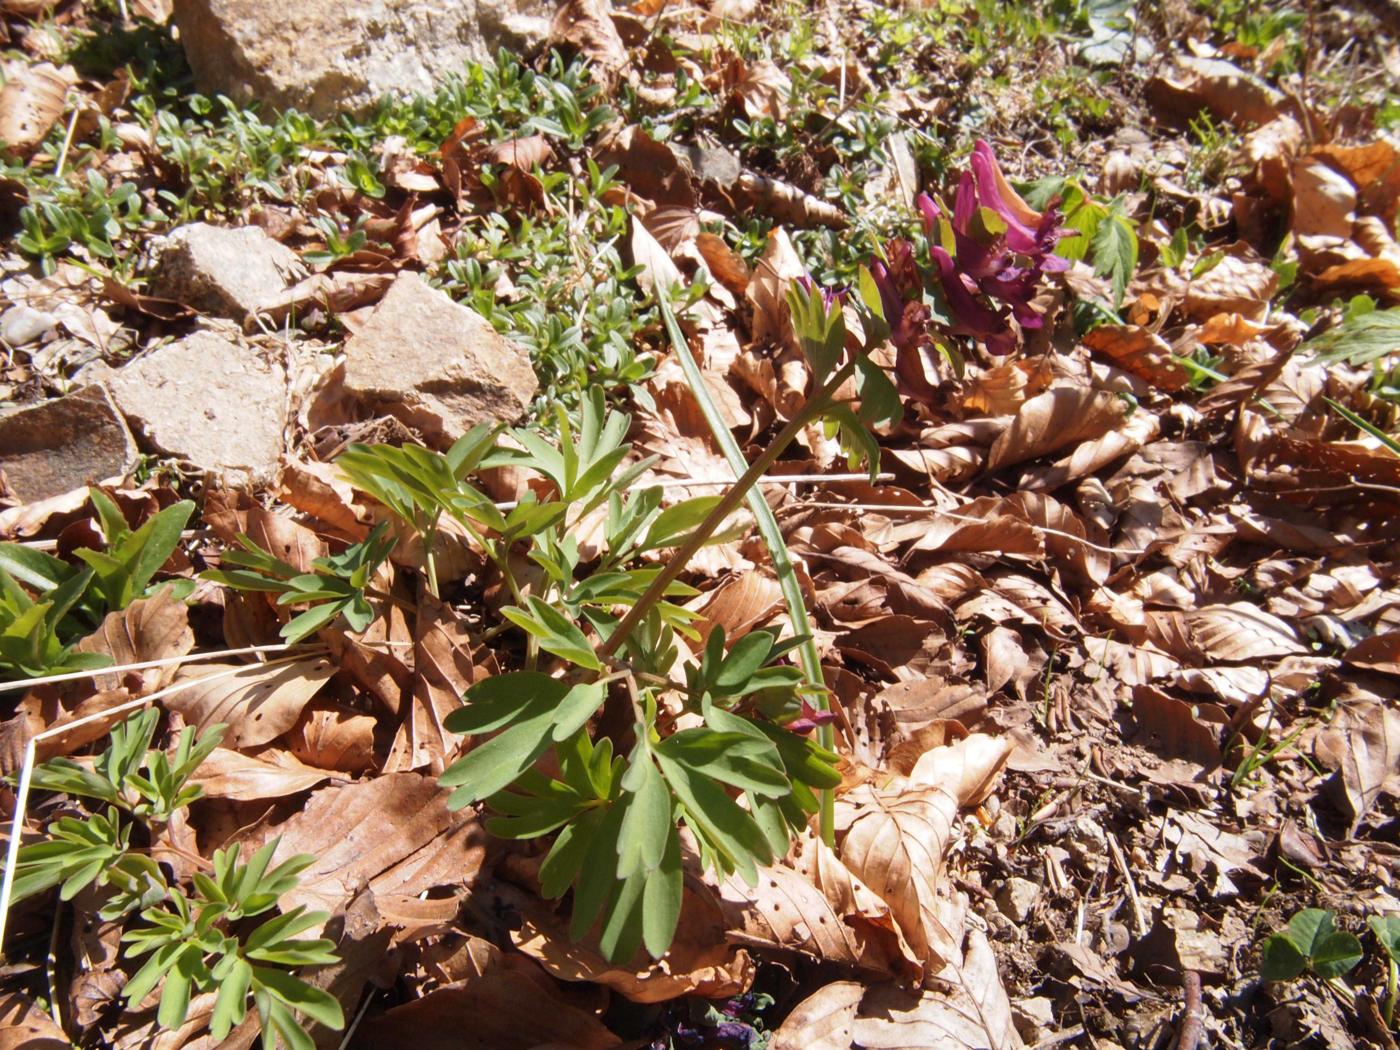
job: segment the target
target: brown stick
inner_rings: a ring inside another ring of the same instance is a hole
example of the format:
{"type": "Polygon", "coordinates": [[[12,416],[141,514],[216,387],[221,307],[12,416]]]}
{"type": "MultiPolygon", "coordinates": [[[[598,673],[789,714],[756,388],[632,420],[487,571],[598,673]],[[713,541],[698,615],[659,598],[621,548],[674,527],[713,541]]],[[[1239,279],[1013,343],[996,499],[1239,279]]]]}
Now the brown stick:
{"type": "Polygon", "coordinates": [[[1204,1031],[1204,1016],[1202,1004],[1202,989],[1200,975],[1192,970],[1186,970],[1182,978],[1185,1003],[1184,1013],[1174,1050],[1196,1050],[1204,1031]]]}

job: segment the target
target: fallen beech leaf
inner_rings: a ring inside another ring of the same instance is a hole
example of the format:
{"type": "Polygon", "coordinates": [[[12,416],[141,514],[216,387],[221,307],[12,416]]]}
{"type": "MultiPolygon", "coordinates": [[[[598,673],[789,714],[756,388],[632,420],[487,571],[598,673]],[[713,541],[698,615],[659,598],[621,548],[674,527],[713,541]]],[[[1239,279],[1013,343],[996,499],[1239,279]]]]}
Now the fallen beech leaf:
{"type": "MultiPolygon", "coordinates": [[[[185,603],[173,597],[169,587],[160,590],[153,597],[135,600],[126,609],[108,614],[97,631],[77,644],[76,651],[84,653],[98,653],[110,656],[115,666],[185,655],[193,649],[194,635],[188,623],[188,610],[185,603]]],[[[136,695],[161,689],[175,678],[179,666],[173,665],[115,674],[96,674],[92,681],[102,691],[126,687],[136,695]]]]}
{"type": "Polygon", "coordinates": [[[697,247],[712,275],[726,288],[737,295],[742,295],[746,290],[752,277],[751,271],[742,258],[718,235],[702,231],[695,238],[697,247]]]}
{"type": "Polygon", "coordinates": [[[191,780],[203,787],[206,796],[246,801],[282,797],[306,790],[336,775],[329,771],[305,766],[285,752],[265,752],[255,757],[221,747],[215,749],[202,763],[191,780]]]}
{"type": "Polygon", "coordinates": [[[1350,240],[1356,217],[1357,197],[1355,188],[1345,176],[1319,158],[1305,157],[1294,164],[1293,175],[1294,231],[1304,252],[1313,253],[1341,247],[1350,240]]]}
{"type": "Polygon", "coordinates": [[[62,1030],[55,1024],[47,1013],[42,1010],[27,996],[18,992],[11,992],[0,995],[0,1050],[69,1050],[72,1044],[62,1030]]]}
{"type": "Polygon", "coordinates": [[[752,336],[755,344],[771,342],[788,349],[796,349],[796,344],[785,296],[790,282],[804,276],[806,269],[786,232],[779,227],[769,232],[764,252],[756,266],[745,295],[754,308],[752,336]]]}
{"type": "Polygon", "coordinates": [[[951,744],[928,751],[917,761],[907,780],[912,787],[936,786],[948,792],[963,807],[980,804],[990,795],[1006,765],[1013,748],[1009,740],[983,733],[975,733],[951,744]]]}
{"type": "Polygon", "coordinates": [[[1207,724],[1198,718],[1193,706],[1146,685],[1138,685],[1133,690],[1132,714],[1143,736],[1134,740],[1165,757],[1185,758],[1209,770],[1218,768],[1222,761],[1219,739],[1220,726],[1207,724]]]}
{"type": "Polygon", "coordinates": [[[1306,649],[1298,639],[1296,633],[1286,622],[1245,602],[1209,606],[1186,614],[1186,626],[1190,643],[1203,658],[1216,661],[1250,662],[1263,658],[1305,653],[1306,649]]]}
{"type": "Polygon", "coordinates": [[[867,783],[842,796],[837,805],[836,825],[841,837],[838,854],[849,870],[885,901],[915,955],[933,972],[957,954],[957,943],[939,919],[935,906],[945,857],[959,809],[957,798],[939,786],[908,790],[898,786],[882,792],[867,783]]]}
{"type": "Polygon", "coordinates": [[[437,786],[435,779],[414,773],[391,773],[358,783],[325,787],[316,791],[301,810],[277,826],[261,828],[246,849],[280,835],[274,864],[300,853],[315,855],[317,861],[301,874],[298,886],[284,894],[279,903],[284,911],[299,904],[333,912],[367,883],[375,895],[415,895],[441,885],[471,885],[484,860],[484,834],[472,810],[452,814],[445,806],[447,793],[437,786]]]}
{"type": "Polygon", "coordinates": [[[525,172],[531,172],[534,168],[543,166],[554,156],[554,152],[548,140],[542,135],[536,134],[517,138],[513,138],[489,147],[483,153],[483,158],[486,162],[511,166],[525,172]]]}
{"type": "Polygon", "coordinates": [[[335,703],[322,700],[313,700],[304,710],[296,725],[286,734],[288,750],[299,760],[309,766],[353,774],[365,772],[374,765],[374,732],[377,722],[373,717],[335,703]]]}
{"type": "Polygon", "coordinates": [[[756,571],[731,575],[716,587],[695,599],[687,606],[700,614],[693,626],[701,633],[701,645],[716,627],[723,627],[727,644],[731,644],[754,628],[763,625],[784,606],[781,587],[773,576],[766,572],[756,571]]]}
{"type": "Polygon", "coordinates": [[[1187,313],[1194,319],[1205,320],[1219,313],[1239,313],[1250,319],[1261,319],[1267,311],[1270,301],[1278,288],[1279,276],[1253,248],[1243,242],[1238,242],[1228,248],[1222,258],[1204,274],[1187,285],[1184,306],[1187,313]]]}
{"type": "Polygon", "coordinates": [[[202,732],[218,722],[228,725],[222,743],[232,749],[248,748],[268,743],[295,725],[307,703],[315,696],[335,672],[335,666],[324,657],[309,656],[282,663],[239,665],[207,663],[193,666],[182,671],[180,679],[193,682],[208,679],[204,684],[193,684],[164,701],[168,707],[181,713],[188,722],[202,732]]]}
{"type": "Polygon", "coordinates": [[[430,772],[440,773],[460,745],[461,739],[444,728],[443,720],[453,711],[462,706],[462,696],[474,680],[470,634],[464,622],[448,607],[425,592],[419,601],[414,643],[414,669],[407,705],[384,767],[386,773],[427,767],[430,772]]]}
{"type": "Polygon", "coordinates": [[[731,876],[719,886],[720,909],[724,913],[728,940],[743,945],[793,951],[872,974],[920,980],[924,967],[905,940],[886,903],[854,875],[819,838],[802,838],[793,853],[793,866],[781,864],[759,869],[757,886],[749,888],[738,875],[731,876]]]}
{"type": "Polygon", "coordinates": [[[1084,336],[1083,342],[1092,351],[1102,354],[1119,367],[1164,390],[1175,391],[1187,387],[1190,379],[1188,373],[1177,363],[1169,345],[1158,335],[1138,326],[1103,325],[1092,330],[1084,336]]]}
{"type": "Polygon", "coordinates": [[[936,974],[937,986],[913,992],[893,985],[878,985],[870,988],[862,1000],[853,1027],[853,1045],[869,1050],[911,1050],[916,1047],[943,1050],[1013,1050],[1023,1045],[1014,1027],[1009,1001],[998,972],[995,956],[984,934],[974,929],[968,932],[965,955],[936,974]]]}
{"type": "Polygon", "coordinates": [[[716,910],[698,894],[687,891],[675,940],[663,958],[640,970],[608,962],[587,942],[576,942],[568,935],[567,924],[537,897],[498,885],[497,894],[521,913],[520,927],[511,931],[511,939],[518,949],[533,958],[552,976],[565,981],[598,983],[635,1003],[661,1003],[686,994],[714,1000],[741,994],[751,988],[756,966],[746,951],[724,942],[724,928],[716,910]]]}
{"type": "Polygon", "coordinates": [[[1122,423],[1127,407],[1122,399],[1111,393],[1078,387],[1062,387],[1039,395],[1023,404],[1011,424],[992,444],[986,467],[987,473],[995,473],[1006,467],[1102,436],[1122,423]]]}
{"type": "Polygon", "coordinates": [[[1003,626],[995,626],[984,634],[979,640],[983,655],[987,689],[989,693],[996,693],[1009,683],[1016,679],[1019,688],[1029,664],[1024,642],[1017,633],[1003,626]]]}
{"type": "Polygon", "coordinates": [[[9,75],[0,94],[0,141],[8,151],[21,157],[28,157],[42,142],[64,111],[67,90],[74,79],[67,68],[61,70],[49,62],[23,67],[9,75]]]}
{"type": "Polygon", "coordinates": [[[1345,662],[1361,667],[1393,674],[1400,674],[1400,632],[1393,631],[1374,636],[1356,644],[1341,655],[1345,662]]]}
{"type": "Polygon", "coordinates": [[[505,969],[493,970],[453,987],[439,988],[418,999],[396,1007],[361,1026],[355,1044],[367,1050],[399,1050],[410,1044],[417,1050],[536,1050],[544,1047],[603,1050],[620,1045],[621,1040],[590,1013],[575,1007],[558,995],[550,996],[543,985],[523,973],[505,969]]]}
{"type": "Polygon", "coordinates": [[[848,981],[828,984],[802,1001],[788,1016],[773,1037],[772,1050],[851,1050],[857,1009],[866,991],[866,985],[848,981]]]}
{"type": "Polygon", "coordinates": [[[792,89],[792,82],[779,66],[767,60],[749,63],[740,58],[734,58],[724,72],[723,79],[732,97],[738,100],[750,120],[766,117],[781,121],[785,118],[792,89]]]}
{"type": "Polygon", "coordinates": [[[1260,79],[1228,61],[1187,55],[1178,57],[1178,67],[1172,78],[1155,77],[1147,84],[1147,97],[1154,107],[1185,123],[1195,118],[1202,106],[1243,129],[1250,125],[1263,126],[1278,118],[1283,95],[1260,79]]]}
{"type": "Polygon", "coordinates": [[[576,51],[591,62],[596,73],[605,84],[615,84],[630,64],[627,50],[611,16],[611,3],[606,0],[565,0],[556,11],[551,28],[550,39],[552,46],[564,45],[576,51]]]}
{"type": "Polygon", "coordinates": [[[1038,491],[1052,491],[1075,479],[1091,474],[1152,442],[1160,434],[1160,421],[1156,414],[1138,406],[1129,414],[1121,427],[1110,431],[1097,438],[1084,440],[1064,458],[1047,467],[1034,469],[1027,473],[1022,483],[1026,489],[1038,491]]]}
{"type": "Polygon", "coordinates": [[[1336,774],[1332,784],[1335,793],[1352,816],[1351,834],[1382,794],[1400,795],[1400,713],[1388,704],[1372,703],[1346,705],[1316,740],[1315,750],[1318,760],[1336,774]]]}

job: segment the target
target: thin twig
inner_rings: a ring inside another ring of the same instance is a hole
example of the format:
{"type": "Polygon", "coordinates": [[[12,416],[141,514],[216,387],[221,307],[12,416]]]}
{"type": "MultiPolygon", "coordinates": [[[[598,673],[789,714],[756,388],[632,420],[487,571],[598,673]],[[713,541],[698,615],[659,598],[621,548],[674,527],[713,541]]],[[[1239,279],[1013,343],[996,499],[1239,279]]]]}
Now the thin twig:
{"type": "Polygon", "coordinates": [[[1135,923],[1139,937],[1145,937],[1149,930],[1135,884],[1123,853],[1115,835],[1107,831],[1106,836],[1112,857],[1124,882],[1134,916],[1135,923]]]}
{"type": "Polygon", "coordinates": [[[1174,1050],[1197,1050],[1204,1028],[1204,1018],[1202,1004],[1202,989],[1200,975],[1193,970],[1186,970],[1182,978],[1185,1003],[1183,1018],[1174,1050]]]}

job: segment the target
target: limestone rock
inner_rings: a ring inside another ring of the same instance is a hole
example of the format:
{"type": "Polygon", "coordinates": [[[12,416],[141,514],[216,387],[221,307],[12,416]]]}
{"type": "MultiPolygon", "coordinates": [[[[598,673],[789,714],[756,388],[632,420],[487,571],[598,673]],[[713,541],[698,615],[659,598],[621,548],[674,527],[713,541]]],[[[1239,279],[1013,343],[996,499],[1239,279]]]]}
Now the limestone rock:
{"type": "Polygon", "coordinates": [[[1040,890],[1039,885],[1024,878],[1012,877],[1005,882],[996,897],[998,908],[1009,919],[1016,923],[1024,923],[1029,916],[1039,896],[1040,890]]]}
{"type": "Polygon", "coordinates": [[[282,296],[288,286],[300,279],[306,272],[295,252],[269,237],[259,226],[219,227],[202,222],[176,228],[166,239],[152,279],[152,292],[161,297],[171,299],[209,314],[244,321],[264,305],[282,296]]]}
{"type": "Polygon", "coordinates": [[[135,463],[138,448],[109,394],[98,385],[89,385],[63,397],[0,416],[0,467],[18,498],[27,503],[49,498],[93,482],[125,474],[135,463]]]}
{"type": "Polygon", "coordinates": [[[260,100],[281,107],[293,107],[323,117],[366,108],[383,96],[430,92],[440,86],[448,73],[460,72],[465,62],[492,58],[500,46],[527,51],[547,38],[554,4],[548,0],[299,0],[295,4],[270,0],[174,0],[174,15],[187,56],[202,91],[224,93],[241,102],[260,100]]]}
{"type": "Polygon", "coordinates": [[[345,389],[372,409],[391,416],[420,431],[431,442],[449,442],[483,421],[514,421],[525,411],[539,386],[525,350],[502,336],[479,314],[432,287],[415,273],[400,274],[365,324],[346,344],[345,389]]]}
{"type": "Polygon", "coordinates": [[[134,361],[112,375],[110,383],[114,397],[144,447],[158,453],[181,459],[204,471],[222,475],[232,484],[270,478],[276,471],[282,452],[288,388],[286,375],[281,365],[268,361],[256,348],[211,332],[197,332],[134,361]]]}

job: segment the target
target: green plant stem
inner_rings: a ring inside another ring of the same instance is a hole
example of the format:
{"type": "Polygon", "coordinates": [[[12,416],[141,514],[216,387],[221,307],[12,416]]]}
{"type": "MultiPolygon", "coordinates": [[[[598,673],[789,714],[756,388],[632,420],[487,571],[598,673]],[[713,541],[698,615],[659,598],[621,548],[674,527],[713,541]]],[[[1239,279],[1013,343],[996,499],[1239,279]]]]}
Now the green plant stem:
{"type": "MultiPolygon", "coordinates": [[[[803,672],[815,695],[816,707],[828,711],[829,701],[803,595],[785,543],[773,512],[755,485],[800,431],[829,407],[836,392],[855,371],[855,358],[847,362],[806,404],[754,463],[750,466],[708,392],[699,369],[665,295],[657,295],[658,305],[675,351],[714,437],[739,480],[683,545],[605,643],[602,654],[610,656],[647,613],[686,564],[743,499],[747,500],[774,564],[795,633],[807,639],[797,648],[803,672]]],[[[829,790],[821,791],[819,824],[824,842],[834,845],[834,794],[829,790]]],[[[829,723],[818,727],[818,742],[827,749],[834,748],[834,734],[829,723]]]]}
{"type": "Polygon", "coordinates": [[[1397,1000],[1400,996],[1400,964],[1393,958],[1387,960],[1387,996],[1384,1008],[1384,1019],[1387,1027],[1393,1027],[1397,1000]]]}

